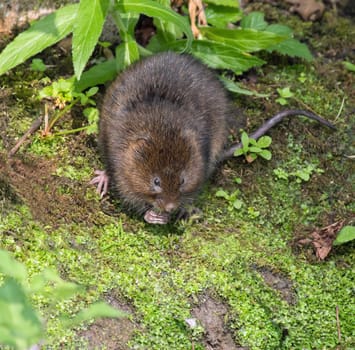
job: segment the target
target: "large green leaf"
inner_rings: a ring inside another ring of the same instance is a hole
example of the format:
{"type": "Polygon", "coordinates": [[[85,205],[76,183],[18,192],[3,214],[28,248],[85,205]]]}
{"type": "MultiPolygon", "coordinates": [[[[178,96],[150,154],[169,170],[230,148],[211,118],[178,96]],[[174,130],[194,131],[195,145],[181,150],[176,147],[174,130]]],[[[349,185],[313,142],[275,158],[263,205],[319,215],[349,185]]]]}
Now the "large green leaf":
{"type": "Polygon", "coordinates": [[[266,21],[264,19],[264,14],[261,12],[251,12],[251,13],[244,17],[241,22],[241,28],[246,29],[251,29],[260,30],[262,31],[266,29],[268,25],[266,21]]]}
{"type": "MultiPolygon", "coordinates": [[[[239,74],[253,67],[260,66],[266,62],[248,53],[242,52],[237,48],[217,42],[205,40],[193,40],[191,53],[202,61],[208,66],[215,69],[229,69],[238,74],[239,74]]],[[[180,52],[185,45],[185,40],[176,40],[160,47],[161,51],[171,50],[180,52]]]]}
{"type": "Polygon", "coordinates": [[[99,63],[83,73],[80,80],[75,82],[75,91],[80,92],[90,87],[105,83],[113,79],[117,74],[116,60],[112,59],[101,63],[99,63]]]}
{"type": "Polygon", "coordinates": [[[235,22],[241,19],[242,13],[240,9],[235,7],[223,6],[211,4],[206,7],[205,11],[207,22],[215,27],[220,28],[226,28],[227,24],[235,22]]]}
{"type": "Polygon", "coordinates": [[[273,33],[264,31],[258,31],[251,29],[225,29],[205,27],[201,27],[200,30],[203,35],[207,38],[213,41],[219,42],[239,49],[246,52],[253,52],[268,48],[281,42],[288,38],[287,37],[273,33]]]}
{"type": "Polygon", "coordinates": [[[128,40],[119,45],[116,49],[116,68],[118,72],[122,71],[123,70],[139,59],[140,55],[139,54],[138,46],[136,42],[133,38],[128,38],[128,40]]]}
{"type": "Polygon", "coordinates": [[[22,63],[27,59],[59,41],[69,34],[73,29],[74,23],[75,23],[78,4],[72,4],[64,7],[36,22],[27,30],[20,34],[4,49],[0,55],[0,75],[12,68],[22,63]]]}
{"type": "Polygon", "coordinates": [[[295,39],[291,38],[290,38],[267,49],[268,52],[276,51],[284,55],[287,55],[291,57],[298,57],[303,58],[308,61],[312,61],[313,57],[306,44],[304,44],[295,39]]]}
{"type": "Polygon", "coordinates": [[[193,35],[189,23],[186,19],[169,8],[167,8],[160,4],[151,0],[120,0],[117,5],[117,9],[121,12],[131,12],[142,13],[148,16],[152,17],[157,18],[164,21],[173,23],[179,27],[187,36],[186,48],[189,49],[193,40],[193,35]]]}
{"type": "Polygon", "coordinates": [[[93,51],[101,33],[106,16],[109,4],[109,0],[81,0],[77,13],[76,20],[73,32],[73,59],[74,71],[77,78],[79,81],[83,70],[84,70],[85,66],[93,51]]]}
{"type": "Polygon", "coordinates": [[[222,6],[226,6],[235,8],[239,8],[239,4],[238,1],[234,0],[205,0],[203,2],[209,5],[212,4],[222,6]]]}
{"type": "Polygon", "coordinates": [[[14,259],[12,255],[8,252],[4,250],[0,250],[0,273],[1,273],[7,276],[12,277],[16,279],[21,282],[25,281],[27,277],[27,272],[25,266],[19,262],[14,259]]]}

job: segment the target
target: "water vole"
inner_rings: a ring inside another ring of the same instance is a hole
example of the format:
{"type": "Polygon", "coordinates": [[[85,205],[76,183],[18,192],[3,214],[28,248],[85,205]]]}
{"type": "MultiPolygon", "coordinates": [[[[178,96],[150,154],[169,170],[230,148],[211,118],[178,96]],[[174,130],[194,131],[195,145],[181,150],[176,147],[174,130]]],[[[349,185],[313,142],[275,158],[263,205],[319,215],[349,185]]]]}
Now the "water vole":
{"type": "MultiPolygon", "coordinates": [[[[108,182],[126,204],[141,213],[145,213],[144,217],[147,222],[165,224],[169,219],[170,213],[182,208],[191,202],[215,168],[218,162],[231,156],[238,145],[225,149],[228,133],[228,124],[235,111],[225,89],[215,74],[201,63],[189,55],[180,55],[170,52],[152,56],[133,65],[120,75],[112,84],[104,98],[99,127],[99,144],[106,170],[95,172],[98,176],[91,181],[98,186],[98,190],[102,195],[106,193],[108,182]]],[[[285,116],[293,115],[291,110],[262,125],[254,134],[259,137],[285,116]]],[[[309,114],[308,117],[327,123],[322,118],[309,114]]]]}

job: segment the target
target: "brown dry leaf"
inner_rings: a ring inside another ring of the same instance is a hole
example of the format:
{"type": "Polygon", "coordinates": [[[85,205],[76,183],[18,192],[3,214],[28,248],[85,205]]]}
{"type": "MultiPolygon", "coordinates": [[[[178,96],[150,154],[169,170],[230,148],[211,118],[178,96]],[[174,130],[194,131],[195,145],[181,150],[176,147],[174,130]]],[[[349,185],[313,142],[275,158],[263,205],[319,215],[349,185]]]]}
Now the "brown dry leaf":
{"type": "Polygon", "coordinates": [[[286,2],[292,4],[292,5],[289,11],[298,13],[302,18],[303,20],[308,21],[314,21],[320,18],[323,14],[325,7],[322,1],[310,0],[286,0],[286,2]]]}
{"type": "Polygon", "coordinates": [[[311,242],[315,249],[317,258],[320,260],[324,260],[327,257],[331,250],[333,245],[333,242],[336,238],[337,234],[344,225],[344,221],[338,221],[328,226],[318,229],[311,233],[311,240],[307,239],[301,240],[298,242],[302,244],[311,242]]]}

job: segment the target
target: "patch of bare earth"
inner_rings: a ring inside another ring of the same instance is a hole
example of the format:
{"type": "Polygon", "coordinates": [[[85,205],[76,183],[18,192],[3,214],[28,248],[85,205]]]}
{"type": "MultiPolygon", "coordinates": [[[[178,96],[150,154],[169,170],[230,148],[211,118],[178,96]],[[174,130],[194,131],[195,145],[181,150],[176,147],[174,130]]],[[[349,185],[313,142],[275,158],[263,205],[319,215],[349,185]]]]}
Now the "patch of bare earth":
{"type": "Polygon", "coordinates": [[[138,325],[129,319],[129,315],[133,314],[132,308],[127,304],[119,301],[112,297],[108,297],[106,301],[112,306],[127,313],[127,317],[115,319],[107,318],[98,320],[88,327],[88,329],[77,334],[82,338],[88,342],[88,350],[97,349],[118,350],[128,350],[129,348],[127,344],[132,337],[134,331],[138,329],[138,325]]]}
{"type": "Polygon", "coordinates": [[[296,293],[293,286],[292,282],[287,277],[276,271],[270,269],[266,267],[257,268],[257,270],[261,275],[268,286],[274,289],[279,292],[281,296],[287,303],[291,305],[295,305],[297,301],[296,293]]]}
{"type": "Polygon", "coordinates": [[[8,188],[18,198],[29,207],[33,218],[46,224],[50,224],[54,226],[65,223],[82,223],[80,222],[93,223],[97,219],[97,215],[93,215],[94,211],[99,211],[98,205],[94,201],[90,201],[85,197],[88,186],[66,178],[60,177],[55,175],[56,161],[43,159],[31,156],[27,156],[23,158],[17,157],[6,161],[0,154],[0,176],[4,188],[8,188]]]}
{"type": "Polygon", "coordinates": [[[228,318],[228,307],[221,302],[214,299],[207,295],[200,299],[200,303],[192,310],[192,314],[204,328],[205,332],[204,344],[207,350],[246,350],[247,348],[236,345],[233,339],[231,332],[226,325],[226,321],[228,318]]]}

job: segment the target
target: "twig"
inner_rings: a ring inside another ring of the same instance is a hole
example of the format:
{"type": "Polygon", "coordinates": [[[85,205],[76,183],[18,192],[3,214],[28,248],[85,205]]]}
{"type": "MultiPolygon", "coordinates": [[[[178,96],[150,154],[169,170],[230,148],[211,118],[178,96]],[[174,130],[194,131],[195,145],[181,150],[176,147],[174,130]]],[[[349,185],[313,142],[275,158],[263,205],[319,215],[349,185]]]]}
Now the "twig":
{"type": "Polygon", "coordinates": [[[32,134],[37,131],[42,123],[42,117],[40,117],[34,121],[30,127],[26,132],[19,140],[13,148],[9,151],[8,156],[11,157],[15,154],[28,137],[32,134]]]}
{"type": "Polygon", "coordinates": [[[339,308],[337,304],[336,309],[336,318],[337,328],[338,338],[338,342],[341,343],[341,332],[340,325],[339,312],[339,308]]]}
{"type": "Polygon", "coordinates": [[[336,117],[334,121],[338,121],[337,120],[340,116],[342,112],[344,106],[345,100],[345,96],[342,100],[342,102],[340,108],[336,117]]]}

